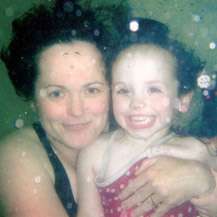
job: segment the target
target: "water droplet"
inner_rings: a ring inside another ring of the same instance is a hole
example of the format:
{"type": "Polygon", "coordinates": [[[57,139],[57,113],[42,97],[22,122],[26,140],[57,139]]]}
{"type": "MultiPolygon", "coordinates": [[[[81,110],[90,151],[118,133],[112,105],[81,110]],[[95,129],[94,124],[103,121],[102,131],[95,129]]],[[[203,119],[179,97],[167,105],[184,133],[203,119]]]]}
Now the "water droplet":
{"type": "Polygon", "coordinates": [[[22,128],[24,125],[24,120],[20,118],[18,118],[15,122],[15,127],[18,128],[22,128]]]}
{"type": "Polygon", "coordinates": [[[34,178],[35,183],[37,183],[37,184],[41,182],[41,178],[42,177],[38,176],[34,178]]]}
{"type": "Polygon", "coordinates": [[[138,21],[134,20],[129,23],[129,27],[130,31],[134,32],[138,31],[139,27],[139,25],[138,21]]]}
{"type": "Polygon", "coordinates": [[[209,94],[208,90],[204,90],[203,93],[204,96],[208,96],[209,94]]]}
{"type": "Polygon", "coordinates": [[[201,17],[199,15],[195,14],[193,16],[192,14],[193,21],[196,22],[200,22],[201,21],[201,17]]]}
{"type": "Polygon", "coordinates": [[[97,36],[101,35],[100,34],[100,31],[97,29],[94,30],[94,35],[97,36]]]}
{"type": "Polygon", "coordinates": [[[197,85],[201,88],[208,88],[210,86],[211,80],[210,76],[208,75],[202,74],[204,75],[200,75],[197,79],[197,85]]]}
{"type": "Polygon", "coordinates": [[[209,47],[209,48],[213,50],[214,49],[216,48],[216,43],[214,42],[210,42],[209,47]]]}
{"type": "Polygon", "coordinates": [[[33,191],[34,194],[37,194],[37,189],[34,188],[33,191]]]}
{"type": "Polygon", "coordinates": [[[72,209],[73,204],[69,202],[67,204],[67,209],[72,209]]]}
{"type": "Polygon", "coordinates": [[[25,157],[26,156],[26,152],[22,152],[22,157],[25,157]]]}
{"type": "Polygon", "coordinates": [[[41,89],[39,92],[39,96],[41,97],[45,97],[46,95],[46,90],[45,89],[41,89]]]}
{"type": "Polygon", "coordinates": [[[11,7],[9,7],[5,9],[5,12],[6,16],[11,17],[14,15],[14,9],[11,7]]]}
{"type": "Polygon", "coordinates": [[[63,10],[66,12],[72,12],[74,10],[74,6],[72,2],[70,1],[66,1],[68,2],[65,2],[63,6],[63,10]]]}
{"type": "Polygon", "coordinates": [[[77,33],[76,30],[72,30],[71,32],[72,36],[76,36],[77,33]]]}
{"type": "Polygon", "coordinates": [[[81,10],[76,10],[76,16],[80,17],[82,14],[81,10]]]}

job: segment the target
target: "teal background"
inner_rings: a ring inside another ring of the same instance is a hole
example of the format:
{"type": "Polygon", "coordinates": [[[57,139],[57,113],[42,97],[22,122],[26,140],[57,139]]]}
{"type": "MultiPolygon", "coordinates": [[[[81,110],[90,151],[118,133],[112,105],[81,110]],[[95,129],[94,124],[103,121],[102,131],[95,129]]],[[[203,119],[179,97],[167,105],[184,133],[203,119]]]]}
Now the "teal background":
{"type": "MultiPolygon", "coordinates": [[[[154,18],[168,24],[172,32],[172,35],[183,42],[189,47],[195,50],[196,53],[203,59],[207,61],[207,70],[217,70],[217,48],[213,49],[210,49],[210,43],[217,42],[217,0],[128,0],[135,16],[140,16],[154,18]]],[[[6,70],[2,62],[0,62],[0,137],[16,128],[15,124],[17,120],[22,120],[25,126],[26,125],[31,123],[35,116],[30,107],[29,103],[24,102],[16,96],[15,92],[7,76],[6,70]]],[[[44,3],[48,4],[53,0],[30,0],[26,1],[20,0],[0,0],[0,47],[8,42],[11,34],[11,30],[10,25],[12,20],[16,17],[20,15],[34,4],[44,3]]],[[[87,5],[88,1],[92,8],[100,4],[109,4],[120,1],[118,0],[80,0],[82,4],[87,5]]]]}

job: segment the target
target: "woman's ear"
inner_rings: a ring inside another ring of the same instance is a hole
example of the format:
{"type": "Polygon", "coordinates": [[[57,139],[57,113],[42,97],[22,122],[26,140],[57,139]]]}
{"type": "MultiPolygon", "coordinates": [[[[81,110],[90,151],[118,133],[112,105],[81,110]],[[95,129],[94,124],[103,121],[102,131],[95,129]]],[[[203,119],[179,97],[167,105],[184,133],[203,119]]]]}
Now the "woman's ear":
{"type": "Polygon", "coordinates": [[[190,93],[188,93],[180,97],[179,96],[178,105],[178,111],[182,113],[184,113],[188,111],[192,98],[193,94],[191,91],[190,93]]]}

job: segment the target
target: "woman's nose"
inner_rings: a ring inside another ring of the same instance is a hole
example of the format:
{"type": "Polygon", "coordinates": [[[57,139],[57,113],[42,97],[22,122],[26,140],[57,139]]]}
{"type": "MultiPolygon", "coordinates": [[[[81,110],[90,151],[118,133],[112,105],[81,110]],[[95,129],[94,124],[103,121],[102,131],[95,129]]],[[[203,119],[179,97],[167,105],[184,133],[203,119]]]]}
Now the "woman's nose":
{"type": "Polygon", "coordinates": [[[69,101],[68,110],[70,115],[76,116],[80,116],[83,115],[84,108],[83,105],[83,101],[82,97],[78,94],[74,94],[73,97],[72,95],[69,101]]]}

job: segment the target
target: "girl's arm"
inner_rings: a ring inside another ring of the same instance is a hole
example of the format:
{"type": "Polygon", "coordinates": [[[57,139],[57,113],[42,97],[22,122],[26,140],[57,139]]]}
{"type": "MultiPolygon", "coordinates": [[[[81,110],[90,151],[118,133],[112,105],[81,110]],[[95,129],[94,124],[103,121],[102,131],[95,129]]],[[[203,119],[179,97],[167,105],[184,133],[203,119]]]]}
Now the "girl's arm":
{"type": "Polygon", "coordinates": [[[99,194],[96,187],[95,180],[96,176],[95,175],[95,171],[94,164],[96,164],[96,160],[99,155],[99,154],[95,148],[89,147],[86,149],[81,151],[79,155],[77,171],[78,181],[78,216],[76,217],[103,217],[102,207],[101,206],[99,194]]]}
{"type": "MultiPolygon", "coordinates": [[[[170,209],[178,205],[187,200],[190,200],[196,196],[204,197],[212,192],[213,192],[213,196],[209,196],[210,204],[211,202],[214,209],[215,207],[213,198],[216,194],[214,190],[216,182],[210,168],[211,165],[215,166],[217,162],[215,157],[211,156],[206,146],[199,141],[192,138],[185,139],[181,138],[172,144],[168,144],[159,150],[152,150],[153,155],[155,157],[146,162],[135,180],[124,190],[122,197],[126,205],[130,207],[143,201],[145,201],[141,206],[135,209],[135,213],[139,215],[153,207],[149,206],[154,205],[150,199],[147,199],[147,195],[153,195],[152,198],[156,204],[159,204],[157,210],[153,216],[158,217],[165,213],[170,209]],[[201,164],[199,161],[205,162],[201,164]],[[129,198],[125,200],[128,196],[129,198]],[[184,160],[189,159],[191,160],[184,160]]],[[[205,205],[210,211],[212,214],[211,207],[205,205]]],[[[201,199],[199,203],[203,203],[201,199]]],[[[195,201],[195,205],[197,205],[195,201]]]]}
{"type": "Polygon", "coordinates": [[[138,207],[134,211],[135,216],[140,216],[152,208],[156,208],[156,210],[152,217],[160,217],[172,208],[181,204],[185,201],[195,198],[200,196],[203,197],[209,194],[214,191],[215,187],[215,180],[211,172],[207,166],[197,161],[191,160],[185,160],[172,157],[167,157],[160,156],[147,161],[143,163],[141,170],[137,174],[137,176],[134,181],[130,183],[121,196],[123,203],[126,207],[131,207],[137,204],[142,204],[138,207]],[[151,202],[150,197],[154,202],[154,204],[149,202],[151,202]],[[157,208],[153,207],[157,204],[157,208]]]}

